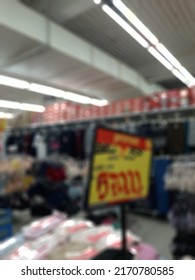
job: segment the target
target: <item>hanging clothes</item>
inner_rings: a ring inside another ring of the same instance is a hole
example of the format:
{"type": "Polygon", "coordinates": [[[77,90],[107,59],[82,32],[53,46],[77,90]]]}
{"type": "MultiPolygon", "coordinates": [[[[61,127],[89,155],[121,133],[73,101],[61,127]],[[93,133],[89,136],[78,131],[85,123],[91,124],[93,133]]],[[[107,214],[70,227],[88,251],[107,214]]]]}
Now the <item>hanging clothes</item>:
{"type": "Polygon", "coordinates": [[[188,133],[187,137],[187,141],[189,148],[193,149],[194,151],[195,149],[195,120],[190,120],[189,123],[188,133]]]}
{"type": "Polygon", "coordinates": [[[50,129],[52,130],[48,132],[46,138],[47,145],[47,149],[48,155],[55,154],[60,152],[60,134],[58,130],[54,130],[50,129]]]}
{"type": "Polygon", "coordinates": [[[186,144],[186,136],[187,128],[185,123],[177,122],[179,123],[169,123],[167,129],[167,150],[169,154],[182,154],[185,152],[186,144]]]}
{"type": "Polygon", "coordinates": [[[93,139],[95,131],[95,127],[96,127],[94,123],[90,123],[92,124],[89,124],[86,130],[85,135],[84,143],[85,155],[87,158],[90,157],[92,151],[93,139]]]}
{"type": "Polygon", "coordinates": [[[167,138],[167,125],[162,123],[157,124],[156,122],[156,124],[152,124],[151,127],[152,135],[151,135],[153,143],[154,154],[157,155],[161,155],[166,154],[167,138]]]}
{"type": "Polygon", "coordinates": [[[154,177],[155,190],[156,194],[156,208],[159,213],[163,215],[166,215],[168,212],[170,208],[170,195],[165,186],[164,177],[169,166],[171,162],[170,160],[164,159],[154,159],[153,164],[153,168],[152,172],[154,177]]]}
{"type": "Polygon", "coordinates": [[[74,135],[73,131],[67,129],[63,129],[60,135],[60,153],[73,157],[74,153],[74,135]]]}
{"type": "Polygon", "coordinates": [[[74,133],[74,147],[75,145],[74,152],[74,158],[81,160],[85,159],[84,158],[84,153],[85,155],[84,148],[84,143],[85,131],[82,129],[78,130],[75,130],[74,133]]]}
{"type": "Polygon", "coordinates": [[[34,148],[35,146],[36,151],[36,155],[37,159],[42,160],[46,159],[47,155],[47,146],[44,138],[41,134],[37,133],[35,136],[33,143],[34,148]]]}

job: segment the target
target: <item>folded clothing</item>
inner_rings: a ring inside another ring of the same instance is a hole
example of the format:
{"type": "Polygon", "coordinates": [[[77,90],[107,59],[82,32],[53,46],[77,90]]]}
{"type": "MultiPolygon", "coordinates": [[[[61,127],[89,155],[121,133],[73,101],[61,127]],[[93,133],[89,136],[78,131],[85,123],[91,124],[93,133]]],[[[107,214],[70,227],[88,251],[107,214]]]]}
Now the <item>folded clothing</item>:
{"type": "Polygon", "coordinates": [[[51,215],[46,217],[32,223],[28,226],[23,228],[23,233],[26,239],[35,239],[48,233],[49,232],[54,231],[59,224],[63,222],[66,218],[66,215],[59,212],[55,212],[51,215]]]}

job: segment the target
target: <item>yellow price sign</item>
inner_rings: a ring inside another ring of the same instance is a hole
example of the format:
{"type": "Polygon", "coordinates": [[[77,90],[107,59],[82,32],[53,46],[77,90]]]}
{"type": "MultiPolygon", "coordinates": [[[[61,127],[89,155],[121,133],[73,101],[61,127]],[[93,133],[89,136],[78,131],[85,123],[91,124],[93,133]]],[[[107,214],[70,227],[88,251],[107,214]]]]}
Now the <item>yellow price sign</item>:
{"type": "Polygon", "coordinates": [[[123,203],[137,199],[147,197],[149,190],[149,183],[152,155],[152,143],[150,139],[144,138],[105,128],[101,127],[96,129],[90,172],[88,186],[88,207],[96,207],[108,205],[114,205],[123,203]]]}

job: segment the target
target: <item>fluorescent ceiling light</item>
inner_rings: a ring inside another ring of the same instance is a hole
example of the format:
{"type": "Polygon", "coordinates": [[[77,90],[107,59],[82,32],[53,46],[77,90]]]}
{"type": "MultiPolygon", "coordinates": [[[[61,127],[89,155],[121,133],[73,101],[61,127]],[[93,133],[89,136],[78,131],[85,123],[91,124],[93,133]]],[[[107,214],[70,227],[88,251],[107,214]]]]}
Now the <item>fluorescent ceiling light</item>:
{"type": "Polygon", "coordinates": [[[104,100],[92,99],[91,102],[92,105],[97,106],[104,106],[108,105],[108,101],[106,100],[104,100]]]}
{"type": "MultiPolygon", "coordinates": [[[[94,104],[95,100],[96,100],[96,104],[99,104],[96,106],[104,106],[106,100],[95,99],[75,93],[58,89],[53,87],[47,86],[40,84],[35,83],[31,83],[18,79],[6,76],[0,76],[0,84],[16,88],[24,89],[41,94],[58,98],[60,98],[83,104],[94,104]]],[[[39,107],[27,106],[26,107],[29,111],[33,110],[42,112],[42,111],[44,107],[43,106],[39,107]]],[[[11,105],[11,102],[10,105],[11,106],[16,106],[18,110],[18,104],[20,104],[20,108],[24,108],[24,106],[19,103],[18,102],[17,106],[15,102],[11,105]]],[[[31,104],[27,104],[25,105],[29,105],[31,104]]],[[[40,105],[36,105],[34,106],[38,106],[40,105]]]]}
{"type": "Polygon", "coordinates": [[[102,8],[104,12],[108,15],[118,24],[131,36],[141,45],[143,46],[141,47],[147,48],[149,45],[147,41],[137,32],[124,20],[112,9],[107,5],[103,5],[102,8]]]}
{"type": "Polygon", "coordinates": [[[161,96],[161,98],[166,99],[167,97],[167,93],[162,93],[161,96]]]}
{"type": "Polygon", "coordinates": [[[26,89],[28,88],[30,84],[26,81],[18,79],[5,76],[1,75],[0,76],[0,85],[3,85],[16,88],[22,89],[26,89]]]}
{"type": "Polygon", "coordinates": [[[41,85],[42,84],[31,83],[28,89],[28,90],[38,93],[46,95],[55,96],[53,97],[62,98],[64,96],[65,92],[62,90],[57,89],[52,87],[41,85]]]}
{"type": "Polygon", "coordinates": [[[97,5],[98,5],[103,1],[99,0],[93,0],[93,2],[97,5]]]}
{"type": "Polygon", "coordinates": [[[148,48],[148,51],[161,63],[169,70],[180,80],[184,83],[189,87],[194,86],[195,84],[195,79],[181,64],[171,53],[163,44],[159,42],[158,38],[150,31],[148,27],[144,25],[134,13],[120,0],[112,0],[112,2],[115,7],[129,22],[131,24],[136,28],[134,29],[125,21],[111,8],[107,5],[102,5],[102,9],[112,18],[136,40],[145,48],[148,48]],[[136,31],[137,29],[140,33],[140,34],[136,31]]]}
{"type": "Polygon", "coordinates": [[[192,82],[188,82],[187,86],[190,88],[195,86],[195,81],[190,81],[192,82]]]}
{"type": "Polygon", "coordinates": [[[156,49],[152,47],[149,47],[148,50],[160,63],[161,61],[161,65],[162,63],[168,70],[172,70],[173,69],[173,65],[172,67],[171,63],[168,62],[156,49]]]}
{"type": "Polygon", "coordinates": [[[129,20],[131,24],[135,26],[137,30],[139,30],[140,33],[144,35],[144,37],[148,39],[148,41],[152,43],[154,45],[158,44],[159,41],[158,40],[156,36],[145,26],[131,10],[120,0],[113,0],[113,5],[129,20]]]}
{"type": "Polygon", "coordinates": [[[183,67],[181,67],[180,69],[179,67],[179,72],[188,79],[191,84],[195,84],[195,78],[187,71],[188,70],[183,67]]]}
{"type": "Polygon", "coordinates": [[[69,92],[65,92],[66,96],[65,94],[64,99],[65,99],[76,102],[84,104],[90,104],[91,102],[91,98],[77,94],[78,93],[69,92]]]}
{"type": "Polygon", "coordinates": [[[18,109],[19,109],[20,105],[20,103],[18,102],[9,101],[5,100],[0,100],[0,107],[3,108],[18,109]]]}
{"type": "Polygon", "coordinates": [[[14,114],[2,112],[0,112],[0,119],[13,119],[14,118],[14,114]]]}
{"type": "Polygon", "coordinates": [[[181,66],[181,64],[170,52],[163,44],[159,43],[156,47],[161,54],[165,57],[166,57],[167,60],[176,68],[180,68],[181,66]]]}
{"type": "Polygon", "coordinates": [[[95,101],[97,105],[98,106],[104,106],[105,102],[105,100],[92,99],[92,98],[75,93],[69,91],[65,91],[61,90],[51,87],[33,83],[31,84],[30,85],[29,90],[37,93],[52,96],[64,99],[83,104],[94,104],[95,101]]]}
{"type": "Polygon", "coordinates": [[[172,72],[175,76],[185,84],[187,85],[188,83],[187,79],[176,69],[175,68],[172,72]]]}
{"type": "Polygon", "coordinates": [[[45,111],[45,107],[40,105],[31,104],[25,103],[20,103],[20,105],[19,109],[21,110],[35,112],[39,112],[41,113],[45,111]]]}
{"type": "Polygon", "coordinates": [[[26,103],[22,103],[11,101],[4,100],[0,100],[0,107],[2,108],[6,108],[20,110],[36,112],[43,112],[45,111],[45,107],[40,105],[30,104],[26,103]]]}

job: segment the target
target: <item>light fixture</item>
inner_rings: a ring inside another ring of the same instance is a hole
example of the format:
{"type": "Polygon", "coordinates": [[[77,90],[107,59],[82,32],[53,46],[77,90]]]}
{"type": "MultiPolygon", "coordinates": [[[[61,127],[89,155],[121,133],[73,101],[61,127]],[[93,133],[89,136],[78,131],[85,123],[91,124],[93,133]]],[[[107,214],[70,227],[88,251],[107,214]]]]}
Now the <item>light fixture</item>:
{"type": "Polygon", "coordinates": [[[13,119],[14,118],[14,114],[4,112],[0,112],[0,119],[13,119]]]}
{"type": "Polygon", "coordinates": [[[180,80],[189,87],[195,86],[195,79],[181,64],[171,53],[162,43],[160,43],[158,39],[150,30],[121,0],[112,0],[112,3],[115,9],[116,9],[127,19],[130,24],[134,26],[135,30],[112,8],[108,5],[103,5],[102,8],[104,11],[106,13],[138,42],[145,48],[147,48],[150,53],[161,63],[169,70],[180,80]]]}
{"type": "Polygon", "coordinates": [[[120,0],[113,0],[113,5],[127,18],[131,24],[135,26],[135,27],[148,41],[154,45],[158,44],[159,41],[158,40],[156,36],[145,26],[131,10],[120,0]]]}
{"type": "Polygon", "coordinates": [[[174,67],[178,69],[179,68],[181,67],[181,64],[170,52],[163,44],[159,43],[156,47],[159,52],[165,57],[166,57],[166,58],[174,67]]]}
{"type": "Polygon", "coordinates": [[[185,84],[188,85],[188,81],[187,81],[186,77],[185,77],[176,69],[175,68],[172,72],[175,76],[185,84]]]}
{"type": "Polygon", "coordinates": [[[103,5],[102,8],[104,12],[108,15],[118,24],[131,36],[141,45],[145,48],[149,47],[149,45],[147,41],[137,32],[122,18],[111,8],[107,5],[103,5]]]}
{"type": "Polygon", "coordinates": [[[47,95],[53,96],[58,98],[62,98],[65,94],[66,93],[62,90],[61,90],[51,87],[39,84],[33,83],[31,83],[28,89],[30,91],[31,91],[42,94],[47,95]]]}
{"type": "MultiPolygon", "coordinates": [[[[106,105],[103,105],[108,103],[108,101],[104,100],[91,98],[83,95],[68,91],[66,91],[52,87],[43,85],[42,84],[32,83],[18,79],[7,76],[0,76],[0,84],[11,87],[23,89],[45,95],[72,101],[75,102],[83,104],[97,104],[97,106],[104,106],[106,105]]],[[[38,110],[43,110],[39,108],[38,110]]],[[[29,105],[28,108],[30,108],[29,105]]]]}
{"type": "Polygon", "coordinates": [[[185,68],[181,66],[178,70],[179,70],[180,73],[188,79],[190,83],[195,84],[195,79],[187,70],[186,68],[185,70],[185,68]]]}
{"type": "Polygon", "coordinates": [[[189,81],[191,82],[187,82],[189,83],[187,84],[189,88],[190,88],[195,86],[195,81],[189,81]]]}
{"type": "Polygon", "coordinates": [[[104,100],[92,99],[91,102],[92,105],[97,106],[101,106],[99,107],[104,106],[108,105],[108,101],[106,100],[104,100]]]}
{"type": "Polygon", "coordinates": [[[101,4],[102,1],[100,0],[93,0],[93,2],[97,5],[101,4]]]}
{"type": "Polygon", "coordinates": [[[167,97],[167,93],[163,92],[161,95],[162,100],[163,99],[166,99],[167,97]]]}
{"type": "Polygon", "coordinates": [[[188,94],[188,90],[187,92],[184,88],[184,90],[182,90],[180,94],[181,94],[182,97],[186,97],[188,94]]]}
{"type": "Polygon", "coordinates": [[[69,100],[71,101],[80,103],[85,104],[90,104],[91,102],[91,98],[89,97],[84,96],[71,92],[67,91],[69,92],[65,92],[64,100],[65,99],[69,100]]]}
{"type": "Polygon", "coordinates": [[[173,69],[173,65],[172,67],[171,63],[168,62],[156,49],[152,47],[149,47],[148,50],[150,53],[151,54],[162,64],[169,70],[172,70],[173,69]]]}
{"type": "Polygon", "coordinates": [[[38,112],[43,113],[45,111],[45,107],[40,105],[31,104],[25,103],[20,103],[19,110],[29,111],[34,112],[38,112]]]}
{"type": "Polygon", "coordinates": [[[16,88],[22,89],[26,89],[28,88],[30,84],[26,81],[10,77],[2,75],[0,75],[0,85],[3,85],[16,88]]]}
{"type": "Polygon", "coordinates": [[[45,111],[45,107],[40,105],[31,104],[25,103],[21,103],[12,101],[4,100],[0,100],[0,107],[2,108],[6,108],[20,110],[35,112],[39,112],[41,113],[45,111]]]}

